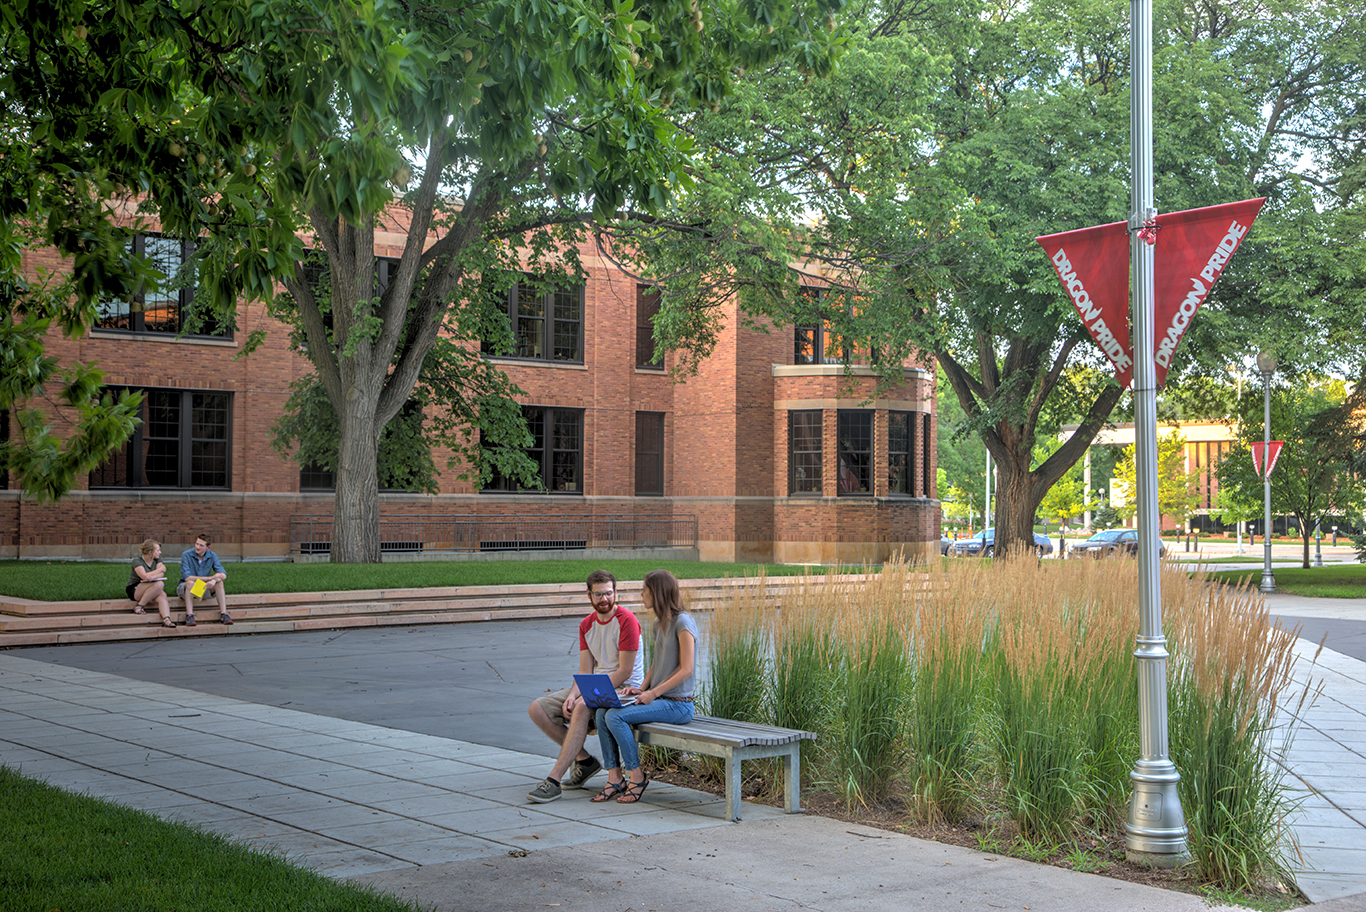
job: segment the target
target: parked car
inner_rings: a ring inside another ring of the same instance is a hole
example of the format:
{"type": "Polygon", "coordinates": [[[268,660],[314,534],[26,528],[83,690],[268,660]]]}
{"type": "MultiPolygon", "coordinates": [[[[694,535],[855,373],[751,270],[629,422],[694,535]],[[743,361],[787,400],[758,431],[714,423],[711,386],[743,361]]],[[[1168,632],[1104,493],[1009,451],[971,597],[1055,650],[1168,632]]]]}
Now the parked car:
{"type": "MultiPolygon", "coordinates": [[[[946,552],[948,556],[978,556],[993,557],[995,553],[994,528],[988,528],[967,539],[952,542],[946,552]]],[[[1053,544],[1048,537],[1039,533],[1034,533],[1035,552],[1039,558],[1053,552],[1053,544]]]]}
{"type": "MultiPolygon", "coordinates": [[[[1068,552],[1075,557],[1091,556],[1096,558],[1121,555],[1128,556],[1137,556],[1137,529],[1111,529],[1098,532],[1087,539],[1073,544],[1068,552]]],[[[1165,555],[1166,547],[1159,541],[1159,556],[1165,555]]]]}
{"type": "Polygon", "coordinates": [[[953,543],[953,540],[941,535],[941,556],[946,556],[950,547],[953,543]]]}

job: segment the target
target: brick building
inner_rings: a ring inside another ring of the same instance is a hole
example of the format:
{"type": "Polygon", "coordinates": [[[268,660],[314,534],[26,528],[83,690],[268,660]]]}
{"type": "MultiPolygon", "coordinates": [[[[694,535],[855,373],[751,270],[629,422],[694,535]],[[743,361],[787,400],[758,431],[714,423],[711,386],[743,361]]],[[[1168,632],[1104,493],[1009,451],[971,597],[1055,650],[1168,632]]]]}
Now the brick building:
{"type": "MultiPolygon", "coordinates": [[[[852,386],[840,365],[823,363],[826,341],[819,327],[765,331],[743,327],[732,308],[714,353],[697,376],[676,385],[654,353],[648,323],[655,302],[650,293],[586,246],[582,252],[587,284],[527,301],[507,294],[518,356],[492,358],[526,394],[522,404],[537,440],[546,491],[528,493],[500,480],[482,492],[442,468],[440,494],[381,493],[382,523],[440,517],[561,519],[560,530],[636,518],[673,519],[695,532],[695,552],[702,560],[880,561],[897,549],[927,557],[935,552],[941,512],[935,493],[934,374],[918,367],[905,367],[903,384],[865,404],[875,384],[871,370],[856,368],[852,386]]],[[[80,340],[50,335],[49,352],[63,361],[97,361],[109,384],[147,391],[142,424],[126,449],[57,504],[39,504],[9,489],[0,491],[0,557],[126,558],[145,537],[158,538],[171,554],[203,530],[224,558],[267,559],[326,549],[298,518],[331,516],[330,476],[305,469],[271,449],[268,431],[288,399],[290,383],[312,372],[310,363],[289,349],[287,331],[255,303],[240,309],[237,333],[182,333],[181,314],[193,291],[183,290],[104,307],[99,326],[80,340]],[[267,342],[247,358],[237,357],[248,332],[267,328],[267,342]]],[[[135,248],[171,276],[185,255],[178,242],[150,235],[136,239],[135,248]]],[[[475,530],[457,549],[478,552],[515,546],[475,530]]],[[[380,257],[399,257],[404,236],[379,232],[375,245],[380,257]]],[[[61,269],[54,253],[29,251],[26,269],[61,269]]],[[[586,535],[558,532],[540,547],[584,547],[586,535]]],[[[414,550],[425,533],[398,533],[414,550]]]]}

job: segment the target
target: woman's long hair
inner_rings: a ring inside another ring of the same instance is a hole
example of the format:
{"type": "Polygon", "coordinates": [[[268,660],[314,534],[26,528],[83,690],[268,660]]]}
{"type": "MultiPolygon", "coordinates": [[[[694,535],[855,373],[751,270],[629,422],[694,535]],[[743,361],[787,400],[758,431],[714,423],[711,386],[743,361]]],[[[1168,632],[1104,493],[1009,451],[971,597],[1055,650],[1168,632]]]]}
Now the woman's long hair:
{"type": "Polygon", "coordinates": [[[655,570],[645,575],[642,586],[650,591],[652,598],[653,612],[658,623],[665,630],[684,609],[678,580],[667,570],[655,570]]]}

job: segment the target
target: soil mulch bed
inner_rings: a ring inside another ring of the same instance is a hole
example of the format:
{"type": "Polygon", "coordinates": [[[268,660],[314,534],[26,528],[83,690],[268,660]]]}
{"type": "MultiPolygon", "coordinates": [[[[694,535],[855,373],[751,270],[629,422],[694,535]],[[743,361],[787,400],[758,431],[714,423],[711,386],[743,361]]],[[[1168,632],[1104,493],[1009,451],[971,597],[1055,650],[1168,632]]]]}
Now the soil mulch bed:
{"type": "MultiPolygon", "coordinates": [[[[1123,881],[1162,888],[1210,898],[1190,868],[1161,869],[1127,862],[1122,837],[1062,847],[1045,854],[1019,839],[1012,822],[970,818],[960,825],[929,826],[917,822],[907,804],[897,799],[878,805],[849,809],[842,799],[826,790],[806,787],[802,791],[802,803],[807,813],[946,844],[1114,878],[1123,881]]],[[[723,794],[723,785],[697,761],[683,760],[662,766],[643,755],[642,762],[652,779],[713,794],[723,794]]],[[[1234,897],[1219,893],[1220,902],[1240,901],[1261,909],[1288,909],[1307,904],[1307,898],[1270,886],[1259,894],[1234,897]]],[[[744,800],[782,807],[782,782],[769,783],[763,775],[744,778],[741,789],[744,800]]]]}

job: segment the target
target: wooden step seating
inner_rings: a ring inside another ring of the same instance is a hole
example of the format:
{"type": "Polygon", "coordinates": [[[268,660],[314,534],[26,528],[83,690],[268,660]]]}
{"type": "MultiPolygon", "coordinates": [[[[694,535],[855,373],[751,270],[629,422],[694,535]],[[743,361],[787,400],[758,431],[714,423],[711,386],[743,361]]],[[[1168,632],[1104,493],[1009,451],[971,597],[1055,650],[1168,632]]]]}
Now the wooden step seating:
{"type": "MultiPolygon", "coordinates": [[[[234,635],[377,626],[393,626],[549,617],[581,617],[591,609],[582,583],[234,595],[229,589],[228,606],[235,623],[231,627],[218,622],[216,605],[200,603],[196,627],[183,627],[184,611],[180,599],[171,597],[172,616],[179,626],[174,630],[163,628],[154,607],[144,615],[133,614],[131,601],[121,596],[96,601],[48,602],[0,597],[0,648],[173,637],[234,635]]],[[[731,596],[748,581],[744,579],[682,580],[683,590],[693,610],[708,610],[731,596]]],[[[640,583],[636,581],[619,584],[619,602],[637,611],[640,606],[640,583]]],[[[801,580],[797,577],[768,579],[768,598],[774,598],[801,580]]]]}

